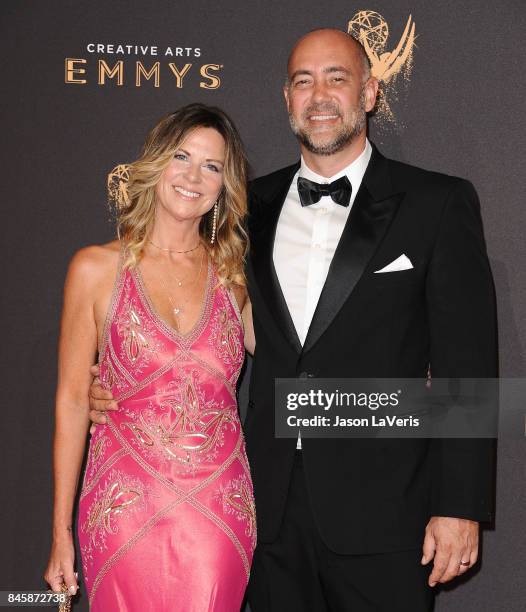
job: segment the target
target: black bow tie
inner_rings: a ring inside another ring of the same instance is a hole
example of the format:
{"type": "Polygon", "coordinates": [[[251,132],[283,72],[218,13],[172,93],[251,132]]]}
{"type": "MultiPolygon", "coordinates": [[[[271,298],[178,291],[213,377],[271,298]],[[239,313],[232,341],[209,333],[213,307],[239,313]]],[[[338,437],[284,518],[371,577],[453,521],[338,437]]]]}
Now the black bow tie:
{"type": "Polygon", "coordinates": [[[304,207],[318,202],[322,196],[330,196],[335,203],[347,207],[350,201],[352,190],[351,183],[346,175],[329,184],[320,184],[301,177],[297,179],[298,188],[301,204],[304,207]]]}

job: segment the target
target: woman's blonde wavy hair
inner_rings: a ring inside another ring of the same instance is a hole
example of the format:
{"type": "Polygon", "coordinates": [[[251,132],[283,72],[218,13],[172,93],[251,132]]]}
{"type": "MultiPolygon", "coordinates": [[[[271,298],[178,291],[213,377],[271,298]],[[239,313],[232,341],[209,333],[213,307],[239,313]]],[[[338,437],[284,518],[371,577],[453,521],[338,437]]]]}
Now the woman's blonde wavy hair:
{"type": "Polygon", "coordinates": [[[210,244],[213,208],[201,219],[199,230],[203,244],[211,256],[220,282],[227,286],[234,284],[245,286],[244,262],[248,247],[248,239],[244,224],[247,208],[246,182],[247,178],[247,162],[240,136],[231,119],[219,108],[193,102],[163,117],[148,135],[140,158],[128,165],[129,177],[123,197],[118,198],[117,213],[117,234],[119,239],[126,243],[128,255],[124,266],[133,267],[139,263],[154,221],[156,204],[155,188],[164,169],[170,164],[176,151],[193,130],[203,127],[212,128],[221,134],[225,142],[225,159],[223,175],[224,183],[218,199],[218,211],[216,235],[214,245],[210,244]]]}

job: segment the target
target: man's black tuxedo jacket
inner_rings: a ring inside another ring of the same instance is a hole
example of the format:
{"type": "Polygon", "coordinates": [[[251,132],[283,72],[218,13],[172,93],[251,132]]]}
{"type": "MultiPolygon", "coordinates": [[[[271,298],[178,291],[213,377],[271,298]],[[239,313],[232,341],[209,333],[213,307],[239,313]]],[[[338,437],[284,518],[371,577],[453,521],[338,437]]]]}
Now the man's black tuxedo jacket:
{"type": "MultiPolygon", "coordinates": [[[[336,251],[303,347],[300,343],[282,294],[273,263],[273,245],[278,218],[298,163],[251,182],[249,193],[249,225],[251,248],[247,268],[249,291],[252,302],[256,342],[245,427],[247,450],[254,480],[259,542],[271,542],[277,535],[283,514],[297,440],[274,438],[274,379],[281,377],[426,377],[430,365],[432,377],[497,377],[496,313],[492,277],[486,253],[478,199],[473,186],[465,180],[427,171],[384,158],[375,147],[336,251]],[[391,273],[373,274],[405,253],[415,268],[391,273]]],[[[314,514],[322,538],[333,552],[350,554],[377,553],[420,547],[426,525],[431,516],[451,516],[483,521],[492,520],[494,443],[488,440],[366,439],[303,439],[303,463],[314,514]]]]}

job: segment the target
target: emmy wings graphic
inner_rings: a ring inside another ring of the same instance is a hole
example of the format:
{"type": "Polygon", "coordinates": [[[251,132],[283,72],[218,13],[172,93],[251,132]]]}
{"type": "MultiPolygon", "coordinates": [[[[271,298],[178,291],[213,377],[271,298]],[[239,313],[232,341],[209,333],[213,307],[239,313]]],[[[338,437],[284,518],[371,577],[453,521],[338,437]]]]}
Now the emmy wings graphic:
{"type": "Polygon", "coordinates": [[[380,124],[397,123],[394,114],[391,109],[390,102],[397,100],[399,91],[398,85],[400,76],[406,86],[409,82],[413,66],[413,51],[415,47],[415,24],[410,14],[398,44],[392,51],[386,51],[387,42],[389,35],[389,27],[384,18],[378,12],[362,10],[357,12],[348,23],[348,33],[361,42],[365,49],[371,64],[371,74],[380,81],[380,87],[376,111],[376,117],[380,120],[380,124]]]}

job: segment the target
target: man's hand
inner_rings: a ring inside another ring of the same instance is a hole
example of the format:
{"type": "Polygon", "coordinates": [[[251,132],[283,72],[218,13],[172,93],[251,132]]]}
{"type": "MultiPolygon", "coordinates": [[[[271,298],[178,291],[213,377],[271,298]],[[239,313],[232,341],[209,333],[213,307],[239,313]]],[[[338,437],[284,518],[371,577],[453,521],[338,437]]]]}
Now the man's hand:
{"type": "Polygon", "coordinates": [[[90,433],[93,434],[97,424],[106,424],[106,419],[105,412],[108,410],[117,410],[118,405],[113,399],[111,392],[102,388],[100,382],[99,375],[100,371],[98,366],[96,364],[89,369],[94,378],[89,390],[89,400],[90,410],[89,414],[90,418],[93,422],[90,429],[90,433]]]}
{"type": "Polygon", "coordinates": [[[424,566],[434,558],[434,565],[428,581],[429,586],[433,587],[438,583],[445,583],[464,573],[476,563],[478,554],[479,528],[478,522],[466,519],[447,517],[432,517],[427,525],[423,547],[423,556],[421,562],[424,566]]]}

